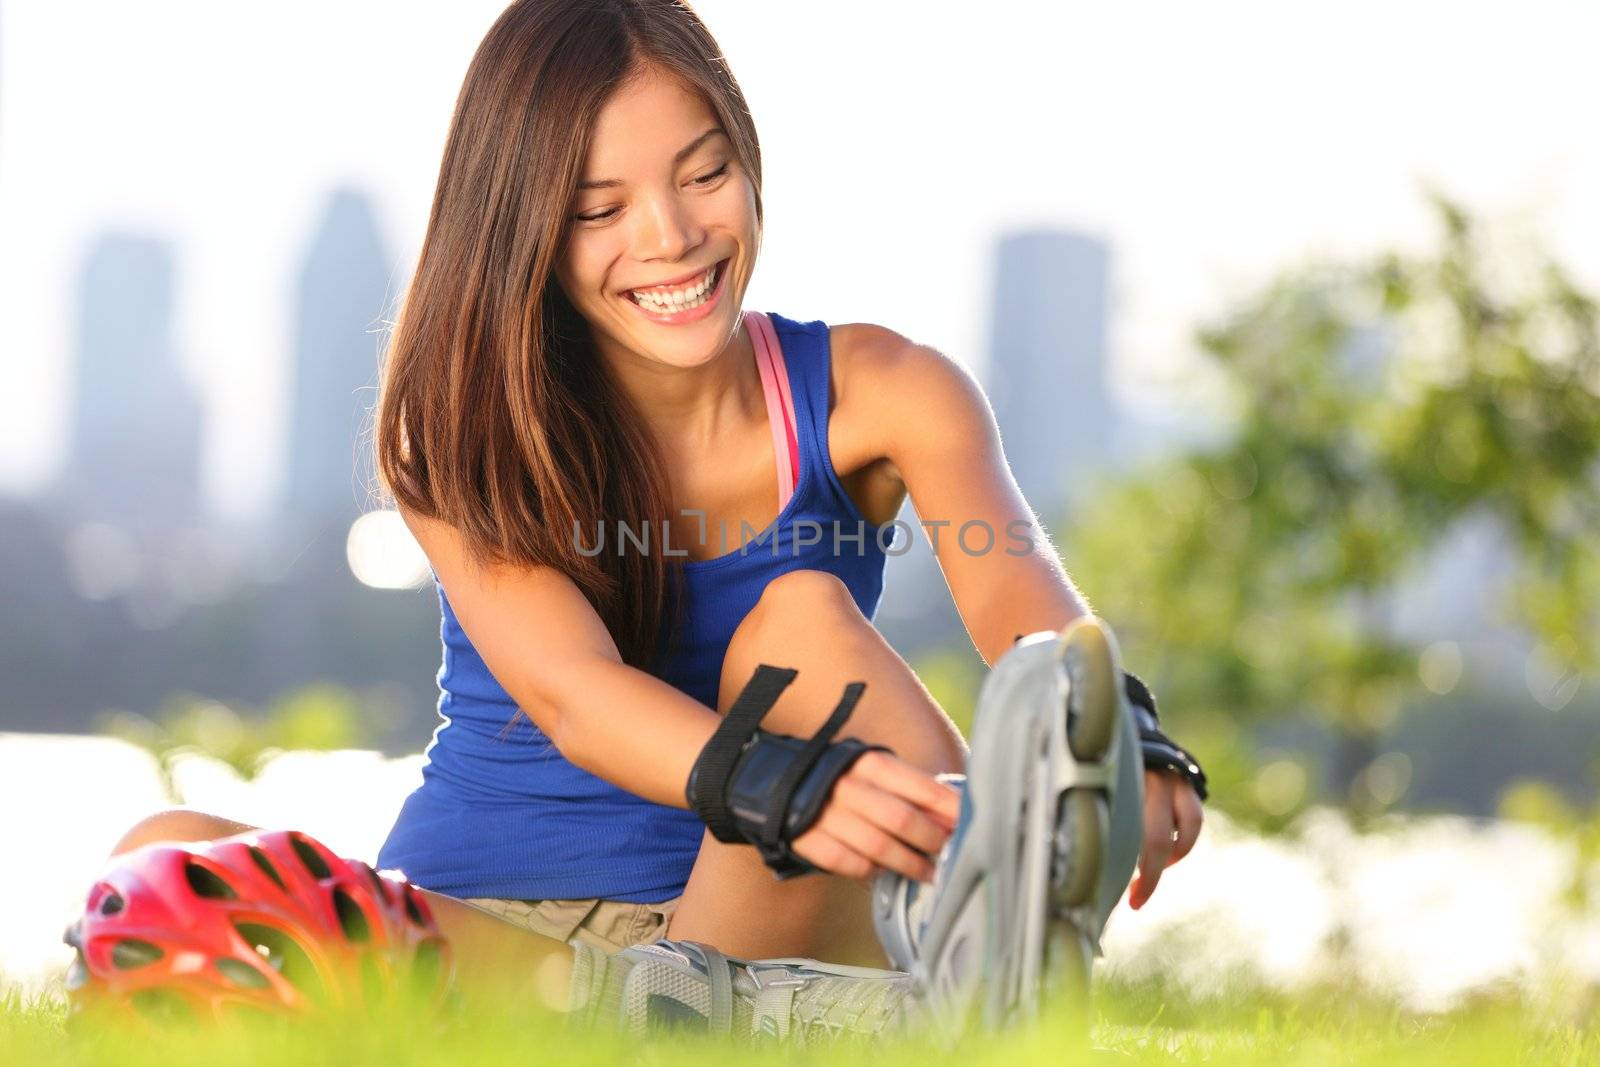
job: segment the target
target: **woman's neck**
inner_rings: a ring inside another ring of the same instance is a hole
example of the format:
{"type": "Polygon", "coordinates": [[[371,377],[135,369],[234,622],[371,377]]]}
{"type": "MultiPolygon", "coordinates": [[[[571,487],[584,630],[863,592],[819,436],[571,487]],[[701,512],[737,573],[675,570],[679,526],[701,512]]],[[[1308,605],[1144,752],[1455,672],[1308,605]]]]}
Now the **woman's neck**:
{"type": "Polygon", "coordinates": [[[727,438],[728,432],[758,416],[765,419],[765,408],[753,347],[747,331],[741,328],[719,354],[702,365],[680,368],[624,350],[606,358],[612,375],[668,456],[703,453],[727,438]]]}

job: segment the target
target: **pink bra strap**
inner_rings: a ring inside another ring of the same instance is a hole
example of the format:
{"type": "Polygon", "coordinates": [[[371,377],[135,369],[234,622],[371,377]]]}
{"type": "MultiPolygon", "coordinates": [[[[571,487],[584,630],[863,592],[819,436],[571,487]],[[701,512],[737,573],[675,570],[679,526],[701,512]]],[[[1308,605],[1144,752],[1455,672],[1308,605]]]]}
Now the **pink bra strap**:
{"type": "Polygon", "coordinates": [[[780,511],[786,507],[794,492],[799,479],[800,469],[795,414],[789,378],[777,335],[767,315],[760,312],[747,310],[744,314],[744,324],[752,339],[764,393],[777,463],[780,511]]]}

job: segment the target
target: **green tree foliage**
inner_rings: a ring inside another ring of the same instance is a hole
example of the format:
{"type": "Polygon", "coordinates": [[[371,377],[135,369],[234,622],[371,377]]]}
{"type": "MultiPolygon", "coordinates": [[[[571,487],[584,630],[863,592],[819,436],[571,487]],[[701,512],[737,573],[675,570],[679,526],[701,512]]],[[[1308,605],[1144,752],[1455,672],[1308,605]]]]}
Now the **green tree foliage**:
{"type": "Polygon", "coordinates": [[[1452,202],[1433,196],[1442,235],[1427,254],[1384,253],[1365,263],[1315,265],[1286,273],[1199,336],[1228,396],[1227,430],[1219,439],[1110,483],[1075,515],[1061,540],[1071,569],[1092,576],[1096,609],[1111,618],[1204,760],[1223,771],[1217,794],[1233,806],[1293,814],[1292,788],[1266,798],[1239,752],[1245,720],[1314,711],[1356,743],[1344,778],[1358,788],[1378,737],[1419,684],[1419,651],[1395,634],[1388,618],[1400,583],[1460,520],[1486,513],[1506,531],[1515,549],[1517,575],[1506,615],[1532,632],[1559,677],[1598,673],[1600,658],[1600,317],[1563,269],[1527,242],[1501,243],[1452,202]]]}

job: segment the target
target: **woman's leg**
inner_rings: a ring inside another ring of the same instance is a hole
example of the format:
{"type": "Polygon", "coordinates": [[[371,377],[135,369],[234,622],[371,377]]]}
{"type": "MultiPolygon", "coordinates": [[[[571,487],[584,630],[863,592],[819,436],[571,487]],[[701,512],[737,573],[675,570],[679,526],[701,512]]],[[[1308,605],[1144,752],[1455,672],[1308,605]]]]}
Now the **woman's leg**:
{"type": "MultiPolygon", "coordinates": [[[[963,771],[967,752],[959,732],[908,666],[861,613],[841,580],[822,571],[800,570],[775,578],[734,634],[724,662],[718,708],[725,713],[760,662],[797,669],[797,675],[762,723],[765,729],[807,738],[821,726],[851,680],[868,683],[842,734],[891,747],[899,757],[931,773],[963,771]]],[[[820,873],[778,883],[752,846],[722,844],[707,834],[668,933],[670,937],[708,942],[724,952],[749,959],[803,955],[833,962],[880,966],[886,961],[873,933],[867,883],[820,873]]]]}
{"type": "MultiPolygon", "coordinates": [[[[857,609],[846,587],[832,575],[803,569],[774,579],[736,631],[726,654],[718,708],[725,712],[760,662],[792,667],[799,672],[763,722],[767,729],[802,736],[813,734],[836,704],[847,681],[862,680],[869,684],[843,733],[890,746],[903,759],[932,773],[963,770],[966,752],[960,734],[907,665],[857,609]]],[[[742,958],[800,955],[837,962],[881,965],[884,959],[872,931],[867,884],[820,874],[778,883],[752,847],[725,845],[707,836],[669,930],[670,937],[705,941],[742,958]]],[[[423,890],[455,954],[458,975],[489,978],[497,990],[519,980],[565,996],[571,949],[447,896],[423,890]]],[[[112,851],[114,855],[156,840],[197,841],[249,831],[255,827],[191,810],[175,809],[148,817],[132,827],[112,851]]]]}
{"type": "MultiPolygon", "coordinates": [[[[531,996],[554,1010],[567,1009],[573,953],[565,943],[532,932],[451,897],[420,888],[450,946],[456,980],[474,996],[503,997],[512,1002],[525,1003],[531,996]]],[[[135,824],[111,851],[114,856],[146,844],[161,841],[205,841],[255,830],[254,826],[187,809],[173,809],[152,815],[135,824]]]]}

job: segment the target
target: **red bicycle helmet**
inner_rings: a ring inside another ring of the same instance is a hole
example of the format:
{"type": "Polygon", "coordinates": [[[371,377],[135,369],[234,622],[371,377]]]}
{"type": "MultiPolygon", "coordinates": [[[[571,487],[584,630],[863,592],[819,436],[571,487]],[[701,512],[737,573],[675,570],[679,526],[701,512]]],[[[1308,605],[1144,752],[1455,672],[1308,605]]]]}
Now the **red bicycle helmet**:
{"type": "Polygon", "coordinates": [[[320,1008],[376,1007],[403,986],[437,1003],[448,987],[448,947],[423,896],[395,872],[376,872],[363,862],[342,859],[307,834],[289,831],[247,833],[205,842],[151,844],[117,857],[89,892],[84,915],[67,932],[65,940],[78,950],[66,981],[75,1012],[110,1007],[157,1021],[184,1019],[217,1020],[250,1010],[293,1013],[320,1008]]]}

